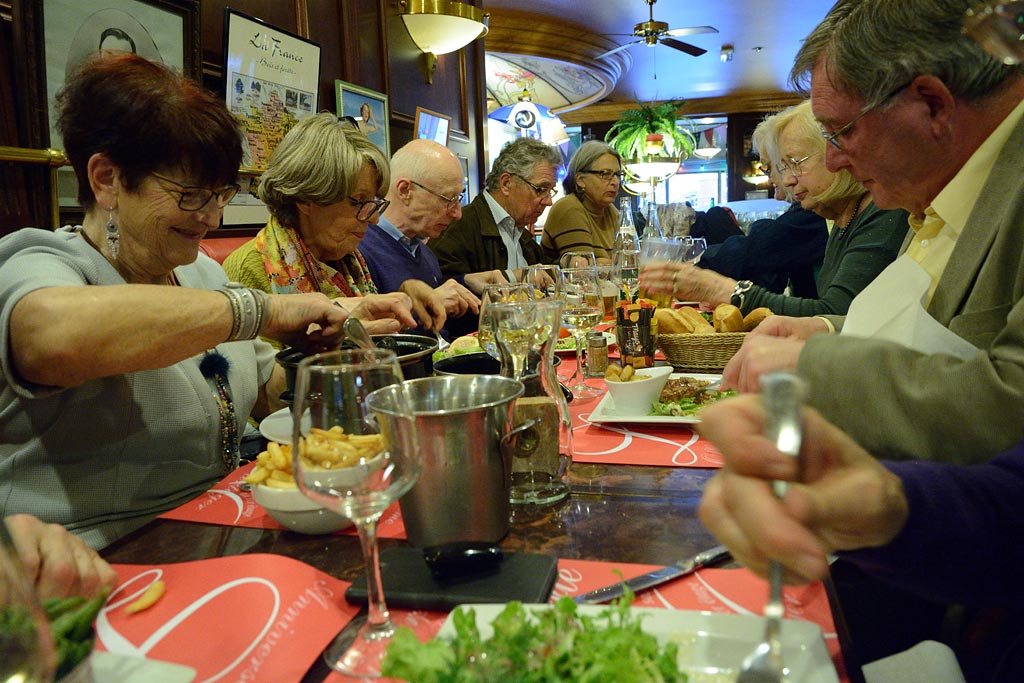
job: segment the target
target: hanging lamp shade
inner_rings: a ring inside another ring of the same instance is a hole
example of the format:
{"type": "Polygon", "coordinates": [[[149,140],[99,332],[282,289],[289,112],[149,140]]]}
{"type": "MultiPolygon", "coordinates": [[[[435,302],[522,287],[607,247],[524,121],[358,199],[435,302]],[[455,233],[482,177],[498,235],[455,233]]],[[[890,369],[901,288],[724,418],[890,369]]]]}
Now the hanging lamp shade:
{"type": "Polygon", "coordinates": [[[402,0],[399,13],[413,41],[422,52],[437,55],[450,53],[460,49],[488,32],[488,14],[473,6],[453,0],[402,0]]]}

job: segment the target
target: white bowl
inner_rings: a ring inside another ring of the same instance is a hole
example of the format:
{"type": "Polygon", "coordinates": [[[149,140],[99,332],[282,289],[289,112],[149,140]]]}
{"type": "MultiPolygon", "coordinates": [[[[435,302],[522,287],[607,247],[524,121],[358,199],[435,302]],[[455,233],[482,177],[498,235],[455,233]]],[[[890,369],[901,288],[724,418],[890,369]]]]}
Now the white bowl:
{"type": "Polygon", "coordinates": [[[614,414],[618,416],[640,416],[650,414],[652,403],[658,399],[667,380],[674,370],[670,365],[636,370],[633,379],[627,382],[606,381],[609,397],[613,404],[614,414]]]}
{"type": "Polygon", "coordinates": [[[327,509],[305,496],[297,489],[280,489],[256,484],[252,489],[254,500],[265,509],[272,518],[287,529],[300,533],[313,535],[332,533],[352,526],[352,522],[341,515],[327,509]]]}

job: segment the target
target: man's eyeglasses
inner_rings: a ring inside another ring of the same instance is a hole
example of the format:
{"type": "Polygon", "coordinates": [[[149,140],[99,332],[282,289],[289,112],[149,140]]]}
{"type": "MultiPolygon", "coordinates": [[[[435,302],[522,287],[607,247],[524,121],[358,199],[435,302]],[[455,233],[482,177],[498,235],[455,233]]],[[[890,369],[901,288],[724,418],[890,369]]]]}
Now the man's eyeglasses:
{"type": "Polygon", "coordinates": [[[790,172],[797,178],[804,174],[804,162],[819,153],[815,152],[798,159],[794,159],[791,157],[776,166],[776,172],[781,179],[787,172],[790,172]]]}
{"type": "Polygon", "coordinates": [[[217,190],[196,186],[188,186],[151,171],[151,175],[159,180],[177,186],[177,190],[163,188],[165,192],[178,195],[178,200],[177,204],[180,209],[187,211],[198,211],[206,207],[210,200],[216,196],[218,208],[222,208],[232,200],[240,189],[238,185],[230,185],[217,190]]]}
{"type": "Polygon", "coordinates": [[[626,174],[622,171],[606,170],[585,170],[580,172],[582,173],[591,174],[600,176],[602,180],[606,183],[610,182],[612,178],[617,178],[621,184],[626,174]]]}
{"type": "Polygon", "coordinates": [[[545,188],[537,185],[528,180],[524,177],[515,173],[510,173],[510,175],[514,176],[532,188],[538,197],[546,197],[551,198],[558,192],[556,187],[545,188]]]}
{"type": "Polygon", "coordinates": [[[434,190],[416,181],[410,179],[409,182],[416,186],[441,199],[446,203],[446,209],[450,210],[461,203],[465,195],[465,192],[459,194],[454,197],[449,197],[434,190]]]}
{"type": "Polygon", "coordinates": [[[830,144],[839,150],[843,149],[839,141],[839,138],[849,132],[857,122],[869,113],[890,101],[911,85],[912,81],[908,82],[894,90],[878,102],[863,109],[857,116],[837,130],[831,133],[827,132],[822,126],[821,131],[822,137],[830,144]]]}
{"type": "Polygon", "coordinates": [[[363,201],[350,196],[346,198],[352,206],[357,207],[356,219],[360,221],[369,221],[376,215],[383,212],[390,204],[389,200],[374,198],[370,200],[363,201]]]}

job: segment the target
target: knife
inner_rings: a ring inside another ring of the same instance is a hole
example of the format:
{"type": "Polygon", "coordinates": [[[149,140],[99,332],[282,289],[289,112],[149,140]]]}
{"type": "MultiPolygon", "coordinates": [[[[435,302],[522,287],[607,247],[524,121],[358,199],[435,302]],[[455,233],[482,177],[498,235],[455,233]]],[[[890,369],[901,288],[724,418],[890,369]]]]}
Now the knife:
{"type": "Polygon", "coordinates": [[[609,585],[574,597],[575,602],[581,604],[597,604],[610,601],[624,594],[626,587],[637,593],[652,587],[683,576],[690,574],[703,567],[729,560],[731,556],[728,550],[723,546],[716,546],[696,555],[691,559],[679,562],[673,565],[647,573],[628,580],[609,585]]]}

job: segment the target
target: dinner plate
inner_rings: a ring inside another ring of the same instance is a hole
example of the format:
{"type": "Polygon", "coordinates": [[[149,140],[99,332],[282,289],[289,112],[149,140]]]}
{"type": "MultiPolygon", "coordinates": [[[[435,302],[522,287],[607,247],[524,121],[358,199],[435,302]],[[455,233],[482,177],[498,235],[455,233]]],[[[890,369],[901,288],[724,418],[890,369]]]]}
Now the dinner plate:
{"type": "MultiPolygon", "coordinates": [[[[289,408],[286,407],[273,413],[260,422],[259,426],[259,430],[266,439],[280,443],[289,444],[292,442],[292,415],[289,408]]],[[[303,420],[303,433],[307,432],[309,428],[309,422],[308,417],[303,420]]]]}
{"type": "MultiPolygon", "coordinates": [[[[559,348],[556,344],[555,353],[558,354],[575,355],[576,351],[575,343],[574,342],[571,348],[559,348]]],[[[611,347],[617,343],[617,340],[615,334],[604,330],[603,335],[609,347],[611,347]]],[[[569,336],[558,341],[560,342],[569,343],[575,341],[573,337],[569,336]],[[567,342],[563,340],[568,340],[567,342]]]]}
{"type": "Polygon", "coordinates": [[[69,679],[72,675],[78,672],[78,668],[59,682],[73,680],[77,683],[96,681],[117,681],[121,683],[191,683],[196,678],[196,669],[187,666],[143,658],[139,656],[130,656],[98,651],[94,651],[90,656],[89,669],[84,670],[80,679],[69,679]]]}
{"type": "MultiPolygon", "coordinates": [[[[616,409],[614,402],[610,394],[606,394],[601,400],[587,419],[593,423],[610,423],[660,425],[681,425],[696,424],[700,422],[699,414],[695,415],[679,416],[633,415],[620,415],[616,409]]],[[[717,374],[695,374],[673,373],[669,379],[687,377],[709,381],[716,381],[722,377],[717,374]]]]}
{"type": "MultiPolygon", "coordinates": [[[[631,611],[641,616],[643,630],[657,638],[660,643],[674,642],[679,646],[678,664],[681,671],[691,674],[691,680],[699,680],[703,683],[734,682],[741,663],[764,638],[764,619],[757,616],[668,609],[633,607],[631,611]]],[[[820,627],[812,622],[786,619],[782,621],[780,638],[783,662],[790,672],[786,679],[787,683],[838,683],[838,677],[826,646],[820,627]]],[[[505,609],[506,604],[478,604],[461,606],[474,611],[481,638],[488,638],[494,633],[490,623],[505,609]]],[[[575,608],[582,615],[597,616],[609,607],[600,605],[579,605],[575,608]]],[[[438,637],[454,637],[453,617],[450,613],[439,632],[438,637]]],[[[531,612],[550,609],[552,605],[526,605],[531,612]]]]}

